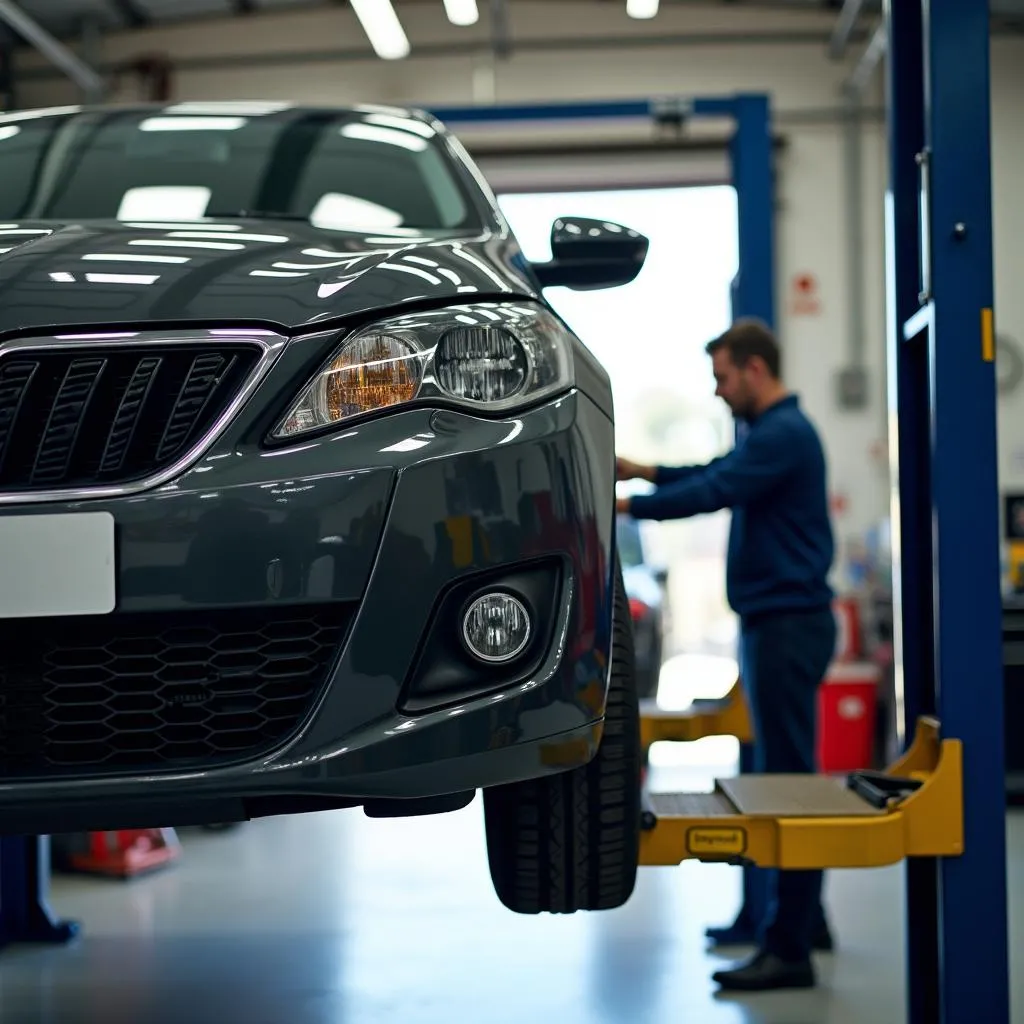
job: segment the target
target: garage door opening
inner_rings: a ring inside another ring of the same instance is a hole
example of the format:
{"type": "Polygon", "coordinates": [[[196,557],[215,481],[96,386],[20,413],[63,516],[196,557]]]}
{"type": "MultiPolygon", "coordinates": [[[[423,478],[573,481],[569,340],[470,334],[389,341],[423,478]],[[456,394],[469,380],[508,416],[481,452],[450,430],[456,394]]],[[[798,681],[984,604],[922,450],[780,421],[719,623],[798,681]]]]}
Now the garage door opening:
{"type": "MultiPolygon", "coordinates": [[[[611,373],[616,411],[618,453],[639,461],[674,464],[702,463],[732,447],[733,423],[726,406],[714,397],[714,383],[704,345],[731,322],[730,285],[738,266],[736,191],[727,186],[501,194],[500,203],[529,259],[549,259],[551,221],[565,215],[589,216],[622,223],[647,235],[651,244],[646,265],[633,284],[605,291],[577,292],[563,288],[550,288],[546,297],[611,373]]],[[[729,514],[725,512],[680,522],[643,524],[644,557],[668,569],[669,616],[658,699],[666,708],[684,708],[693,698],[723,695],[736,679],[736,621],[725,599],[725,559],[729,514]]],[[[715,757],[710,749],[717,741],[701,741],[700,761],[735,758],[736,742],[726,739],[715,757]]]]}

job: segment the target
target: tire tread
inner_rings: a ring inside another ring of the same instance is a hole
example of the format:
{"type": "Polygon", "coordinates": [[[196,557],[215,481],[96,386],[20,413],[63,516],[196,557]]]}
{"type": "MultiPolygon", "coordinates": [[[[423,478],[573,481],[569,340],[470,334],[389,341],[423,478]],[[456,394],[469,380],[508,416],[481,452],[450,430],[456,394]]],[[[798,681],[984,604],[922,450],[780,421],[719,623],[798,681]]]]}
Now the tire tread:
{"type": "Polygon", "coordinates": [[[486,832],[491,876],[499,899],[507,908],[522,914],[555,913],[611,909],[627,903],[635,885],[639,846],[641,752],[632,627],[620,569],[616,564],[611,670],[603,733],[598,752],[589,764],[564,773],[488,790],[484,795],[486,832]]]}

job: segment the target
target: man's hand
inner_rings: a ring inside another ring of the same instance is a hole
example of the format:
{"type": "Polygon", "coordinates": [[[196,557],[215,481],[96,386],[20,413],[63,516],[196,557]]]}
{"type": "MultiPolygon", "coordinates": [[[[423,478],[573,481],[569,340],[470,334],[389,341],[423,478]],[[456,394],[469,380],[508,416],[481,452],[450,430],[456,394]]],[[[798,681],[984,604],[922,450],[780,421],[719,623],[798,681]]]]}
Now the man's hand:
{"type": "Polygon", "coordinates": [[[616,458],[616,471],[617,479],[621,481],[636,479],[642,479],[654,483],[656,467],[638,463],[622,458],[616,458]]]}
{"type": "Polygon", "coordinates": [[[616,512],[619,514],[630,514],[630,503],[631,499],[628,497],[616,497],[616,512]]]}

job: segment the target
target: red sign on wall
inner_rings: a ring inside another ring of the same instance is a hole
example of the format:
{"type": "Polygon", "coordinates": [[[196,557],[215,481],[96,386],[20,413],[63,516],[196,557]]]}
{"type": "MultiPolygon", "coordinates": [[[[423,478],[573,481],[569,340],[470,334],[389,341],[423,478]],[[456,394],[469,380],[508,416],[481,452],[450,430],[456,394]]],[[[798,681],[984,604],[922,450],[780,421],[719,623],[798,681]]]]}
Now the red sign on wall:
{"type": "Polygon", "coordinates": [[[789,308],[792,315],[803,316],[809,316],[818,315],[821,311],[818,281],[814,275],[807,272],[801,272],[793,276],[790,292],[789,308]]]}

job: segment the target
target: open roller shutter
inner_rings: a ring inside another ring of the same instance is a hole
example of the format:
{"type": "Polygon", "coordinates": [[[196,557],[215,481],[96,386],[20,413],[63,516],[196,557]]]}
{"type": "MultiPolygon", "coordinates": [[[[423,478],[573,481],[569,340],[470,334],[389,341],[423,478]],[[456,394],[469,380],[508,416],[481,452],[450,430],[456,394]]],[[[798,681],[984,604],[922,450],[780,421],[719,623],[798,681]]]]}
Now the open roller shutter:
{"type": "Polygon", "coordinates": [[[614,189],[718,185],[730,183],[730,161],[725,145],[696,148],[639,145],[635,147],[616,147],[580,146],[576,152],[569,149],[545,152],[535,150],[490,152],[483,147],[470,151],[495,192],[562,192],[614,189]]]}

